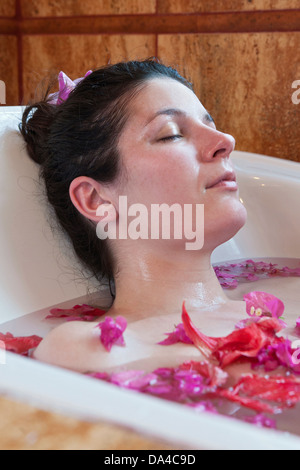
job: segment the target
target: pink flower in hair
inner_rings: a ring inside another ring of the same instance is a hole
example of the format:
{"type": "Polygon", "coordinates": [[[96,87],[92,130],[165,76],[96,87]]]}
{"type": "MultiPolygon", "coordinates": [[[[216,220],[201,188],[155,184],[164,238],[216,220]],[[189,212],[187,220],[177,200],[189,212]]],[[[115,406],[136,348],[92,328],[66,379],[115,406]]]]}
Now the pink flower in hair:
{"type": "Polygon", "coordinates": [[[51,98],[49,102],[50,104],[59,105],[61,104],[68,99],[70,93],[76,86],[76,85],[93,72],[90,69],[85,75],[85,76],[74,80],[74,81],[69,78],[65,73],[61,71],[58,76],[59,90],[58,92],[49,95],[49,98],[51,98]]]}

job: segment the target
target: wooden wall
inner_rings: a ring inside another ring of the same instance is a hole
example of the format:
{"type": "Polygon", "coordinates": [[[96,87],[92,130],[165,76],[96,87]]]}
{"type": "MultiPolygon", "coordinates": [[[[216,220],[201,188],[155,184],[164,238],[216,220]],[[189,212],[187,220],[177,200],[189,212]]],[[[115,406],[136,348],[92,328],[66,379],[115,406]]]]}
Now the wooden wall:
{"type": "Polygon", "coordinates": [[[300,0],[0,0],[0,79],[6,83],[6,105],[26,104],[33,96],[37,85],[45,75],[63,70],[73,79],[83,75],[87,70],[111,62],[155,56],[178,68],[193,81],[198,96],[214,118],[219,129],[233,134],[237,142],[237,149],[262,153],[300,162],[300,131],[300,105],[292,103],[292,83],[300,79],[300,0]]]}

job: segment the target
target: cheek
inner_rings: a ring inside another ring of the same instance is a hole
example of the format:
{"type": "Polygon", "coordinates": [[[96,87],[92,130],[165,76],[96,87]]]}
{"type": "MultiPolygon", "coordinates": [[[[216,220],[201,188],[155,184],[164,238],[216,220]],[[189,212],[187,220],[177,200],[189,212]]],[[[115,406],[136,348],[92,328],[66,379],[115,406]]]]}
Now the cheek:
{"type": "Polygon", "coordinates": [[[132,165],[129,175],[128,187],[128,194],[139,202],[158,203],[165,203],[169,204],[194,202],[196,196],[197,186],[197,179],[193,168],[165,159],[162,161],[154,160],[150,163],[144,161],[143,165],[132,165]]]}

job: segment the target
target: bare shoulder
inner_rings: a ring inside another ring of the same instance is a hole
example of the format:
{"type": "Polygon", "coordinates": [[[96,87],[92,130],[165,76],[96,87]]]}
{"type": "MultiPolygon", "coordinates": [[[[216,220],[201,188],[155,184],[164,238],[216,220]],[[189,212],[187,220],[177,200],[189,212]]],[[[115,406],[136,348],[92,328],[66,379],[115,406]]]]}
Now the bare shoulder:
{"type": "Polygon", "coordinates": [[[182,343],[166,346],[159,344],[165,337],[165,332],[171,331],[177,317],[167,315],[159,318],[147,318],[137,321],[129,322],[124,334],[125,346],[115,344],[110,351],[106,350],[101,342],[99,328],[96,328],[99,322],[67,322],[53,329],[42,341],[36,350],[33,356],[37,360],[82,373],[93,372],[113,372],[127,368],[140,369],[150,371],[158,367],[171,367],[178,363],[194,359],[199,359],[199,351],[194,346],[182,343]]]}
{"type": "Polygon", "coordinates": [[[148,356],[151,348],[144,344],[144,340],[140,336],[139,332],[129,326],[126,330],[125,335],[125,347],[114,345],[110,351],[107,351],[100,340],[100,332],[98,326],[99,322],[87,322],[74,321],[67,322],[53,329],[41,342],[33,354],[34,359],[60,367],[83,373],[90,372],[98,372],[111,371],[128,363],[136,361],[137,356],[145,354],[148,356]]]}
{"type": "Polygon", "coordinates": [[[101,354],[105,356],[105,350],[96,334],[95,328],[98,323],[88,323],[77,321],[73,321],[64,323],[52,330],[41,342],[35,351],[33,357],[38,360],[51,364],[85,373],[89,361],[91,360],[91,356],[97,355],[101,362],[101,354]]]}

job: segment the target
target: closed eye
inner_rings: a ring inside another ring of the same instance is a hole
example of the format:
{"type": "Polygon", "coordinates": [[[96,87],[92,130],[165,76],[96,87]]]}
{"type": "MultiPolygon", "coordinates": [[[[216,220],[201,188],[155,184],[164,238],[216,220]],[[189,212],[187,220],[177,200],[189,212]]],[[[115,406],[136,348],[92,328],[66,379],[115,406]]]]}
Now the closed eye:
{"type": "Polygon", "coordinates": [[[166,142],[170,141],[174,141],[178,139],[182,138],[182,135],[178,135],[180,134],[176,135],[173,135],[169,136],[159,139],[159,141],[166,142]]]}

